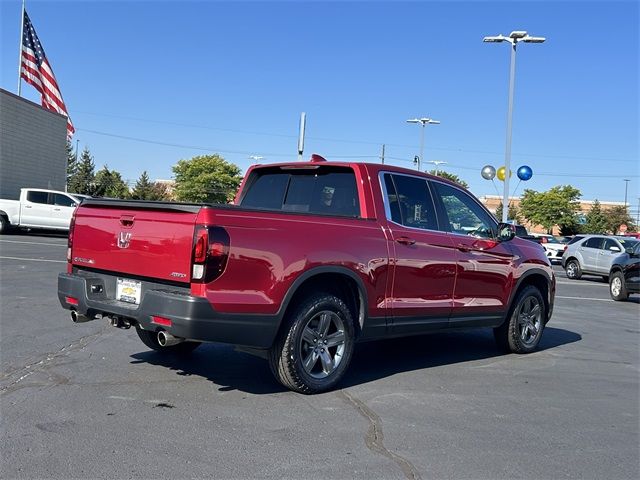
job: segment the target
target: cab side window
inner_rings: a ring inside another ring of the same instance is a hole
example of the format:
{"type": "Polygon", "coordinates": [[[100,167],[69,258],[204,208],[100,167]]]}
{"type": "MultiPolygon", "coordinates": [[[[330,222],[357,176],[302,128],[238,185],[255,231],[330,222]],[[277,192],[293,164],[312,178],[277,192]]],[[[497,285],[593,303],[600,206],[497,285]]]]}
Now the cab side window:
{"type": "Polygon", "coordinates": [[[387,198],[386,199],[387,204],[391,216],[390,220],[398,224],[413,228],[433,230],[437,230],[438,227],[435,209],[426,179],[407,175],[385,174],[384,180],[387,198]]]}
{"type": "Polygon", "coordinates": [[[463,191],[446,184],[437,182],[431,182],[435,188],[437,198],[441,202],[445,217],[444,226],[443,230],[458,234],[474,236],[481,238],[495,238],[496,223],[486,211],[469,195],[463,191]]]}

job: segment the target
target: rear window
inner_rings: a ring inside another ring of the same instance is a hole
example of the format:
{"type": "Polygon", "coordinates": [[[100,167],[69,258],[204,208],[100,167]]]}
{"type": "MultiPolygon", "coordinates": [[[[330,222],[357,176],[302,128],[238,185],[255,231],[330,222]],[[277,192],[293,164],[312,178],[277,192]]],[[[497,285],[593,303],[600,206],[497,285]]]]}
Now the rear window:
{"type": "Polygon", "coordinates": [[[574,236],[568,243],[568,245],[574,244],[575,243],[583,239],[585,237],[579,236],[574,236]]]}
{"type": "Polygon", "coordinates": [[[261,209],[353,217],[360,215],[360,209],[354,172],[350,168],[330,167],[318,167],[317,169],[285,170],[278,168],[262,168],[254,171],[248,180],[242,197],[240,201],[241,206],[261,209]]]}

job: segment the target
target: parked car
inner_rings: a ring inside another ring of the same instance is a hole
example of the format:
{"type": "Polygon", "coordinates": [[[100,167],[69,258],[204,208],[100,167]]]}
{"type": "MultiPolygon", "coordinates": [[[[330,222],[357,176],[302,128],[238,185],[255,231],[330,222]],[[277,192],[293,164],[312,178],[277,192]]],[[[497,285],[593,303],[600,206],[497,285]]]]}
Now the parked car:
{"type": "Polygon", "coordinates": [[[144,344],[161,353],[189,352],[205,341],[228,343],[267,359],[276,380],[297,392],[314,393],[335,387],[351,362],[355,342],[471,327],[492,327],[498,344],[508,351],[525,354],[534,350],[552,313],[556,278],[540,246],[516,237],[513,225],[498,223],[493,216],[470,192],[444,179],[389,165],[329,162],[315,156],[310,161],[250,167],[233,205],[208,205],[96,199],[85,200],[77,209],[69,236],[67,272],[58,276],[58,298],[76,323],[106,316],[115,327],[134,328],[144,344]]]}
{"type": "Polygon", "coordinates": [[[26,228],[60,230],[68,230],[73,212],[85,195],[78,195],[54,190],[30,188],[22,188],[19,199],[17,200],[0,199],[0,234],[5,233],[12,228],[26,228]]]}
{"type": "Polygon", "coordinates": [[[600,276],[607,282],[609,279],[609,274],[614,258],[626,250],[626,248],[635,246],[639,241],[629,237],[598,235],[584,235],[579,237],[579,240],[569,244],[562,257],[562,265],[565,270],[567,277],[571,279],[580,279],[583,274],[595,275],[600,276]]]}
{"type": "Polygon", "coordinates": [[[622,235],[626,237],[631,237],[640,240],[640,232],[628,232],[622,235]]]}
{"type": "Polygon", "coordinates": [[[559,242],[563,244],[569,244],[574,237],[574,236],[555,236],[555,237],[559,242]]]}
{"type": "Polygon", "coordinates": [[[610,269],[609,278],[610,294],[613,299],[617,301],[627,300],[631,293],[640,293],[640,241],[632,247],[627,248],[625,252],[615,258],[610,269]]]}
{"type": "Polygon", "coordinates": [[[566,245],[560,242],[553,235],[532,233],[532,237],[533,236],[539,239],[539,241],[551,263],[561,263],[562,258],[566,245]]]}
{"type": "Polygon", "coordinates": [[[540,243],[540,239],[537,237],[533,235],[529,234],[529,233],[523,225],[514,224],[515,228],[516,236],[517,236],[524,239],[529,240],[535,243],[540,243]]]}

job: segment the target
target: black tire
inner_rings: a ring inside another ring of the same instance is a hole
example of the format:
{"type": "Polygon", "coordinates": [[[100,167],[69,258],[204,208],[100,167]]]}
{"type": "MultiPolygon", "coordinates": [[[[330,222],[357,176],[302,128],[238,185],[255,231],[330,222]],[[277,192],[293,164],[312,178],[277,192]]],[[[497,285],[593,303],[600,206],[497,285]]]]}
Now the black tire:
{"type": "Polygon", "coordinates": [[[565,271],[568,279],[573,279],[578,280],[582,277],[582,272],[579,264],[577,260],[573,259],[568,261],[565,267],[565,271]]]}
{"type": "Polygon", "coordinates": [[[612,299],[616,301],[624,301],[628,299],[629,293],[626,287],[625,282],[624,275],[620,272],[615,272],[610,276],[609,283],[609,291],[612,299]]]}
{"type": "Polygon", "coordinates": [[[539,290],[534,286],[528,285],[519,292],[515,298],[506,320],[501,326],[494,329],[494,337],[499,347],[506,352],[523,354],[532,352],[537,348],[544,329],[546,317],[546,308],[544,300],[539,290]]]}
{"type": "Polygon", "coordinates": [[[339,298],[331,294],[317,293],[304,300],[288,314],[280,334],[269,352],[269,363],[272,373],[282,385],[294,391],[306,394],[318,393],[332,389],[342,378],[350,363],[354,348],[354,328],[353,317],[346,304],[339,298]]]}
{"type": "Polygon", "coordinates": [[[142,329],[138,326],[136,326],[136,332],[142,342],[148,347],[158,352],[165,353],[185,355],[190,353],[202,344],[198,342],[187,341],[171,346],[162,346],[158,343],[157,332],[154,332],[142,329]]]}
{"type": "Polygon", "coordinates": [[[8,233],[11,227],[11,225],[6,216],[2,215],[0,215],[0,234],[4,234],[8,233]]]}

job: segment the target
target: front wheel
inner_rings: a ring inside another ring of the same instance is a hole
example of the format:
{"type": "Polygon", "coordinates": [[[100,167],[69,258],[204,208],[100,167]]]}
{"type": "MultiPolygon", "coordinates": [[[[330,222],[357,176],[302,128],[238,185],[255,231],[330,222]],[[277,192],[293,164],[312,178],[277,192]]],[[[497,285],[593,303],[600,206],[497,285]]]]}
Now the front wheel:
{"type": "Polygon", "coordinates": [[[609,285],[610,294],[612,299],[616,301],[622,301],[627,300],[629,295],[624,281],[624,277],[621,272],[615,272],[610,276],[609,285]]]}
{"type": "Polygon", "coordinates": [[[201,343],[188,341],[169,346],[163,346],[159,344],[157,332],[145,330],[136,325],[136,332],[142,342],[148,347],[158,352],[165,353],[170,353],[184,355],[190,353],[202,344],[201,343]]]}
{"type": "Polygon", "coordinates": [[[581,278],[582,273],[579,264],[576,260],[570,260],[566,265],[565,269],[566,275],[569,279],[573,279],[577,280],[581,278]]]}
{"type": "Polygon", "coordinates": [[[519,292],[514,302],[509,316],[501,326],[494,329],[494,336],[499,346],[505,351],[515,353],[530,353],[537,348],[544,329],[544,321],[546,317],[546,308],[542,295],[536,287],[529,285],[519,292]]]}
{"type": "Polygon", "coordinates": [[[339,298],[333,295],[320,293],[312,296],[304,301],[287,316],[285,327],[269,352],[269,364],[273,374],[280,383],[291,390],[306,394],[319,393],[333,388],[342,378],[350,362],[354,347],[354,327],[352,315],[346,304],[339,298]]]}

